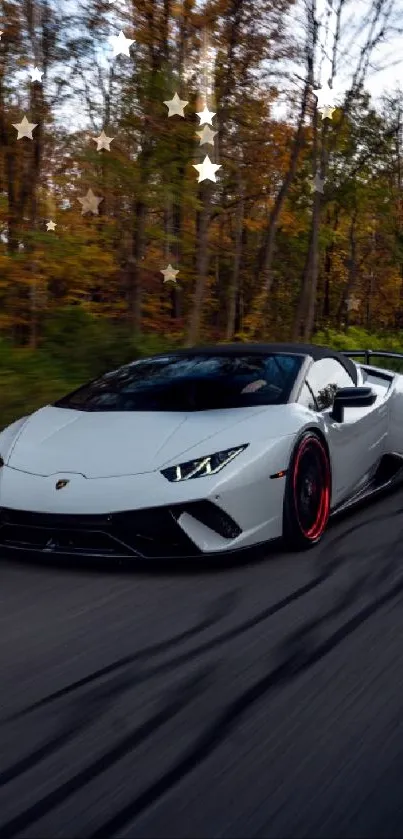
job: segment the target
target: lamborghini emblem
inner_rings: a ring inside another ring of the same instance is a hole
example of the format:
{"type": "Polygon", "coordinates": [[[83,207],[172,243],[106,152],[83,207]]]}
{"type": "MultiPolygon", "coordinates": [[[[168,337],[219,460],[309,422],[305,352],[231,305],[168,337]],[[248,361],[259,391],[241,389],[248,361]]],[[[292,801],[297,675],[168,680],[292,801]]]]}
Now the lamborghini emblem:
{"type": "Polygon", "coordinates": [[[65,479],[61,479],[56,482],[55,489],[58,490],[59,490],[65,487],[70,481],[65,479]]]}

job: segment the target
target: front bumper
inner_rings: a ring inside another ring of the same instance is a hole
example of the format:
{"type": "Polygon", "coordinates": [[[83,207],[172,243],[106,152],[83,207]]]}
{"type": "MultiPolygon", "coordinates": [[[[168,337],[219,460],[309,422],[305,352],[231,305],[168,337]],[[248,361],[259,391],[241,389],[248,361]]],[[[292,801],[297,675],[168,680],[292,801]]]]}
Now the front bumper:
{"type": "Polygon", "coordinates": [[[70,515],[43,513],[0,508],[0,546],[4,548],[46,554],[58,554],[113,558],[172,558],[197,557],[203,554],[199,547],[191,540],[179,523],[182,515],[189,515],[203,526],[213,530],[227,545],[241,534],[241,528],[225,513],[210,501],[200,501],[187,504],[99,515],[70,515]]]}
{"type": "MultiPolygon", "coordinates": [[[[118,477],[87,479],[82,474],[63,473],[46,476],[35,475],[5,466],[0,470],[0,547],[44,553],[61,553],[87,556],[164,558],[220,555],[251,547],[281,537],[284,480],[271,480],[267,476],[279,466],[271,456],[262,457],[258,450],[255,458],[240,470],[235,460],[222,473],[197,480],[170,484],[158,472],[118,477]],[[59,480],[65,481],[61,492],[56,489],[59,480]]],[[[284,464],[284,453],[277,456],[278,463],[284,464]]]]}

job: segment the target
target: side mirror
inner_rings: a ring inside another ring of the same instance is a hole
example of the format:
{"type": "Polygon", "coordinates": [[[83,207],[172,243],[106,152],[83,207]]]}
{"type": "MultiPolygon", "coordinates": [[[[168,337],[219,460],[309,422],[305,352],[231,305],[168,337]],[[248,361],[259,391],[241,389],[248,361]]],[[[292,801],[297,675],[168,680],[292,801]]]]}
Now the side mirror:
{"type": "Polygon", "coordinates": [[[335,394],[331,416],[335,421],[339,423],[343,422],[344,416],[344,409],[351,407],[367,407],[372,405],[377,399],[376,393],[369,387],[364,386],[360,387],[346,387],[338,389],[335,394]]]}

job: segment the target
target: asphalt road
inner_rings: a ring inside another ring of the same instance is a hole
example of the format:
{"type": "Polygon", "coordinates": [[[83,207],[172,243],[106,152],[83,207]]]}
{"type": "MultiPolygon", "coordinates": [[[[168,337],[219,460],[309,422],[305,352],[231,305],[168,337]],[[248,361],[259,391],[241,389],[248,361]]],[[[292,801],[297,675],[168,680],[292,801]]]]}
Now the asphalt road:
{"type": "Polygon", "coordinates": [[[176,837],[403,837],[403,494],[402,490],[332,525],[323,544],[308,554],[287,555],[275,550],[262,561],[216,569],[141,568],[131,569],[80,568],[0,560],[0,837],[176,837]]]}

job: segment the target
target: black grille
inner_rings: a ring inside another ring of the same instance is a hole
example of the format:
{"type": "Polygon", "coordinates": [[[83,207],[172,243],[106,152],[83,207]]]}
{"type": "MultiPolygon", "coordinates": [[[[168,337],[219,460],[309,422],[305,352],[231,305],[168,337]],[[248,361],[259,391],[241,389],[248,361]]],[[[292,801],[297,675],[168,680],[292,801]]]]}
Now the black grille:
{"type": "Polygon", "coordinates": [[[0,508],[0,524],[10,524],[24,526],[32,525],[33,527],[65,529],[73,528],[86,529],[104,527],[109,528],[112,520],[112,514],[98,515],[83,515],[51,514],[17,510],[4,508],[0,508]]]}
{"type": "Polygon", "coordinates": [[[185,535],[176,520],[184,508],[154,508],[101,515],[61,515],[21,511],[8,509],[0,509],[0,545],[17,549],[39,551],[49,553],[77,554],[90,556],[123,557],[134,556],[154,558],[197,556],[200,552],[196,545],[185,535]]]}
{"type": "Polygon", "coordinates": [[[31,526],[5,525],[0,532],[0,540],[5,547],[10,547],[54,553],[75,553],[99,556],[129,556],[133,553],[125,545],[120,545],[109,535],[102,532],[73,530],[57,530],[31,526]]]}

